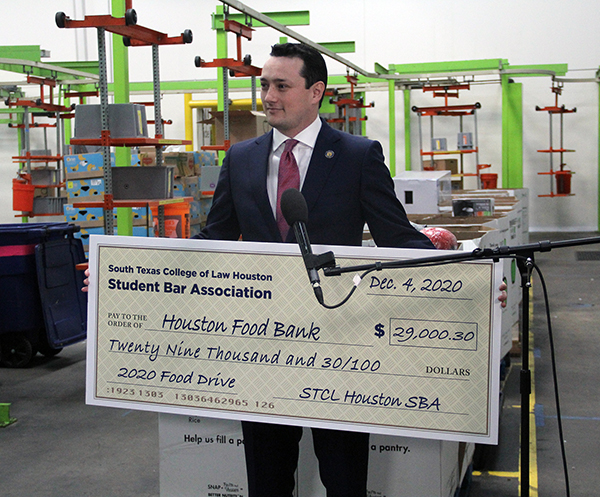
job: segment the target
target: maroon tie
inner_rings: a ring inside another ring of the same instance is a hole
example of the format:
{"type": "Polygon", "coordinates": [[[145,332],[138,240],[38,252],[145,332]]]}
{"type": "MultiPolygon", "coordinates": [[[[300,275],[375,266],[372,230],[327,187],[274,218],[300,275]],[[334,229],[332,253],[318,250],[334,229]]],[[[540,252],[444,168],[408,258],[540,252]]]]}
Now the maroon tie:
{"type": "Polygon", "coordinates": [[[279,165],[277,198],[276,219],[279,230],[283,241],[285,241],[289,230],[289,226],[286,221],[282,213],[280,204],[282,195],[284,191],[290,188],[294,188],[299,189],[300,181],[299,169],[294,156],[292,150],[299,141],[292,139],[288,139],[285,143],[285,147],[281,157],[279,165]]]}

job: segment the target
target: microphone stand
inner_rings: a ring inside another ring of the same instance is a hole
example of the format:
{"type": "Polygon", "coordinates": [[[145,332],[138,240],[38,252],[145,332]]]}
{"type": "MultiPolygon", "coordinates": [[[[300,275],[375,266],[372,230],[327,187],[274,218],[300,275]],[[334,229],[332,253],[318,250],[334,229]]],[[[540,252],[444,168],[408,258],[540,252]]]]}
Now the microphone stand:
{"type": "Polygon", "coordinates": [[[385,262],[377,262],[372,264],[351,266],[343,268],[332,264],[330,253],[322,254],[327,263],[321,266],[325,276],[334,276],[349,272],[380,270],[390,268],[402,268],[487,259],[491,259],[496,263],[502,258],[515,258],[521,276],[522,304],[521,322],[522,362],[520,374],[521,418],[521,437],[520,441],[521,459],[520,496],[525,497],[530,497],[530,461],[529,454],[530,420],[529,407],[531,391],[531,372],[529,364],[529,290],[531,286],[531,275],[534,264],[534,253],[539,252],[546,252],[556,248],[561,248],[600,243],[600,237],[585,238],[552,242],[546,241],[516,246],[501,246],[494,248],[476,249],[471,252],[457,252],[445,255],[385,262]]]}

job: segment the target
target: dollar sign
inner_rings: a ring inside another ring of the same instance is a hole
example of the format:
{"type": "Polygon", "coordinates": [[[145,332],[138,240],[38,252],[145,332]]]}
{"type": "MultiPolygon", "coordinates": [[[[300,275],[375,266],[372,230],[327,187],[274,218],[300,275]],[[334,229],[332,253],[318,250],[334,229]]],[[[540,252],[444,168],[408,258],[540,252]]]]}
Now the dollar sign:
{"type": "Polygon", "coordinates": [[[375,334],[376,337],[381,338],[385,335],[384,326],[384,325],[380,323],[375,326],[376,331],[375,334]]]}

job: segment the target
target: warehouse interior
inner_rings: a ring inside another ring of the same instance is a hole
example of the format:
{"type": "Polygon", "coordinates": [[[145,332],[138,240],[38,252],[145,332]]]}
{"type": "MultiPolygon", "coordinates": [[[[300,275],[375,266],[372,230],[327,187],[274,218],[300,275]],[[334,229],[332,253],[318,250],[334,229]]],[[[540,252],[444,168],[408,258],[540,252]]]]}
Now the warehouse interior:
{"type": "MultiPolygon", "coordinates": [[[[311,44],[324,54],[330,78],[320,116],[336,128],[380,142],[398,195],[417,229],[432,227],[452,231],[462,251],[524,245],[535,266],[498,258],[508,290],[507,306],[498,313],[499,373],[498,443],[489,445],[430,437],[399,437],[393,445],[411,454],[389,471],[389,488],[372,487],[369,497],[439,497],[597,495],[598,393],[594,364],[598,341],[593,336],[598,293],[594,287],[600,214],[600,64],[596,52],[600,14],[590,0],[489,3],[472,0],[404,2],[381,0],[319,1],[223,0],[214,2],[139,0],[23,0],[18,9],[36,13],[24,23],[5,23],[0,46],[0,232],[24,231],[38,223],[59,223],[57,238],[66,237],[74,263],[86,263],[93,234],[126,235],[143,238],[190,238],[204,226],[223,158],[231,144],[268,132],[256,80],[273,44],[296,41],[311,44]],[[105,140],[108,122],[101,113],[127,103],[105,140]],[[166,166],[152,176],[140,166],[166,166]],[[549,311],[544,302],[544,285],[548,285],[549,311]],[[547,330],[546,311],[550,317],[553,335],[547,330]],[[456,209],[471,209],[468,218],[456,209]]],[[[0,381],[0,487],[6,496],[248,496],[232,468],[206,479],[200,467],[207,460],[230,457],[189,443],[196,419],[189,411],[172,412],[88,405],[85,391],[91,384],[85,326],[54,350],[35,346],[23,364],[3,346],[0,381]]],[[[303,446],[296,497],[324,497],[315,463],[303,446]]],[[[27,311],[28,300],[6,294],[5,323],[27,311]]],[[[86,315],[86,298],[70,284],[74,314],[86,315]]],[[[214,427],[239,440],[237,427],[218,423],[214,427]]],[[[83,279],[81,267],[72,271],[77,282],[83,279]]],[[[366,232],[364,246],[372,246],[366,232]]]]}

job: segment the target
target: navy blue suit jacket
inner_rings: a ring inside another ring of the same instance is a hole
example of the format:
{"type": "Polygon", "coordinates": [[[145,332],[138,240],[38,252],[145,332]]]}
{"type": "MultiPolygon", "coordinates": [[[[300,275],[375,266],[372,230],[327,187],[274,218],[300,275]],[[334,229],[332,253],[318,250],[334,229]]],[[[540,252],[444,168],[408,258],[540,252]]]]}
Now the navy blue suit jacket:
{"type": "MultiPolygon", "coordinates": [[[[331,245],[362,245],[363,225],[367,224],[376,244],[385,247],[434,248],[429,239],[410,226],[403,207],[395,195],[393,181],[385,164],[381,145],[377,142],[335,130],[324,122],[315,145],[302,191],[308,206],[307,230],[311,243],[331,245]]],[[[243,241],[282,242],[266,190],[269,155],[272,143],[272,131],[257,138],[233,145],[230,149],[224,161],[206,226],[197,237],[213,239],[238,240],[241,234],[243,241]]],[[[294,231],[290,230],[286,242],[294,242],[294,231]]]]}

